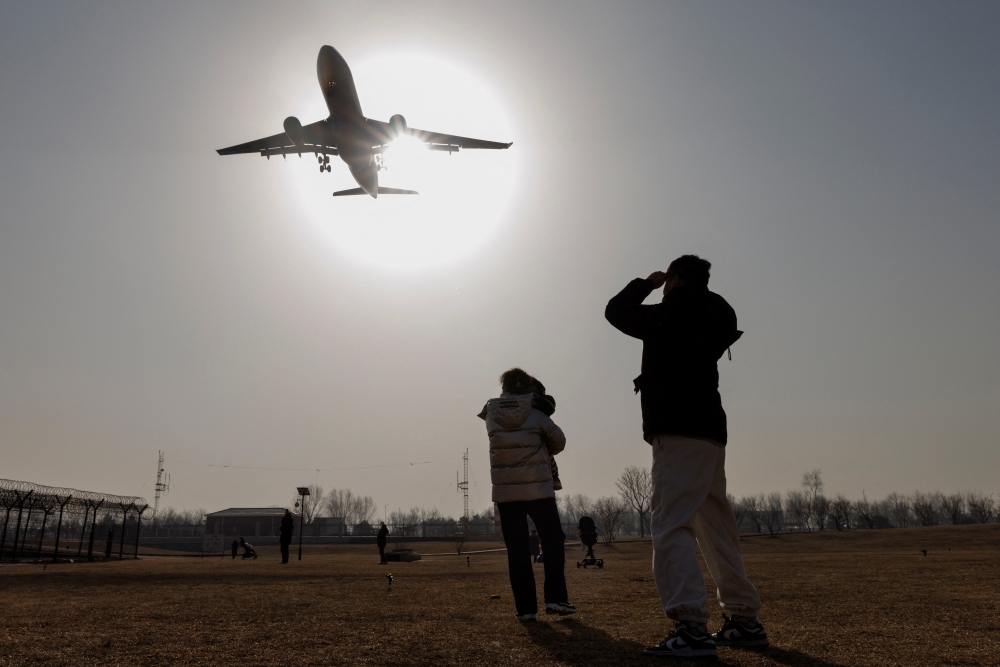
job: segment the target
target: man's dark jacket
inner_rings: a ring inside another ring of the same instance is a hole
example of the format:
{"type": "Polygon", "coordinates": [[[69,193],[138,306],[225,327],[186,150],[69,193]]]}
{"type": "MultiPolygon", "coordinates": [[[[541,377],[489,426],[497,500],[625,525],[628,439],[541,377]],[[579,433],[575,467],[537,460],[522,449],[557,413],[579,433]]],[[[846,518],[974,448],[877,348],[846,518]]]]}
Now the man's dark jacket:
{"type": "Polygon", "coordinates": [[[279,541],[286,544],[291,542],[294,526],[294,518],[289,514],[285,514],[280,523],[279,532],[280,536],[279,541]]]}
{"type": "Polygon", "coordinates": [[[634,382],[636,391],[641,393],[644,438],[648,441],[655,434],[677,435],[709,440],[721,445],[727,444],[727,423],[718,388],[719,378],[717,362],[723,354],[743,333],[736,328],[737,322],[735,312],[723,298],[702,286],[681,285],[671,290],[658,305],[641,305],[654,288],[652,281],[636,278],[608,302],[605,314],[607,320],[624,334],[644,340],[641,374],[634,382]]]}
{"type": "Polygon", "coordinates": [[[388,530],[386,526],[383,524],[377,534],[377,545],[383,548],[386,546],[387,540],[388,530]]]}

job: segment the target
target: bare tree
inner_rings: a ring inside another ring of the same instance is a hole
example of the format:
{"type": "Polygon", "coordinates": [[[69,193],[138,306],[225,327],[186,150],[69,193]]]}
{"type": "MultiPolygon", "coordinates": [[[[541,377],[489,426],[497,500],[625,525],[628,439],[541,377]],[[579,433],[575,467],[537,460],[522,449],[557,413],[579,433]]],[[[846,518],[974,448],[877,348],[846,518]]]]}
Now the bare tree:
{"type": "Polygon", "coordinates": [[[817,528],[823,531],[825,522],[825,512],[822,518],[817,515],[817,509],[826,509],[828,512],[828,505],[820,501],[822,494],[824,484],[821,478],[821,471],[817,469],[810,472],[804,473],[801,484],[808,497],[810,509],[813,515],[817,517],[817,528]]]}
{"type": "Polygon", "coordinates": [[[747,516],[753,523],[758,533],[763,532],[763,525],[761,511],[761,497],[752,496],[744,496],[740,501],[744,508],[747,516]]]}
{"type": "Polygon", "coordinates": [[[921,526],[927,527],[928,526],[938,525],[939,521],[938,502],[937,494],[922,493],[918,491],[912,495],[910,503],[912,511],[921,526]]]}
{"type": "Polygon", "coordinates": [[[795,525],[800,530],[805,529],[809,530],[809,519],[811,515],[810,506],[810,501],[804,492],[798,491],[791,491],[786,494],[785,505],[785,517],[786,527],[790,525],[795,525]]]}
{"type": "Polygon", "coordinates": [[[948,519],[952,525],[959,525],[965,512],[965,497],[960,493],[946,495],[941,497],[941,505],[943,513],[948,519]]]}
{"type": "Polygon", "coordinates": [[[776,533],[780,531],[781,526],[783,522],[783,507],[781,494],[777,492],[773,492],[759,500],[761,519],[766,526],[771,537],[775,537],[776,533]]]}
{"type": "Polygon", "coordinates": [[[834,526],[837,531],[842,531],[851,527],[851,517],[853,509],[853,503],[842,494],[838,494],[830,504],[830,517],[834,523],[834,526]]]}
{"type": "Polygon", "coordinates": [[[863,491],[863,497],[861,501],[857,501],[854,505],[855,517],[861,520],[867,528],[872,529],[876,528],[876,521],[875,517],[877,512],[875,506],[867,500],[866,496],[863,491]]]}
{"type": "Polygon", "coordinates": [[[815,519],[817,527],[820,531],[825,530],[827,519],[830,513],[830,501],[823,494],[819,494],[814,497],[811,506],[812,514],[815,519]]]}
{"type": "Polygon", "coordinates": [[[738,500],[730,494],[727,494],[727,499],[737,524],[738,531],[741,529],[743,520],[747,516],[747,512],[742,502],[738,500]]]}
{"type": "Polygon", "coordinates": [[[557,502],[561,519],[565,522],[573,524],[577,524],[581,516],[594,514],[593,503],[589,497],[582,494],[567,494],[569,495],[557,497],[557,502]]]}
{"type": "Polygon", "coordinates": [[[610,544],[616,536],[621,526],[624,516],[629,510],[628,505],[618,497],[603,497],[595,501],[593,507],[597,522],[597,526],[606,545],[610,544]]]}
{"type": "Polygon", "coordinates": [[[333,489],[323,498],[323,508],[330,516],[343,518],[345,525],[354,526],[371,522],[377,510],[374,500],[369,496],[357,496],[349,489],[333,489]]]}
{"type": "Polygon", "coordinates": [[[645,517],[650,508],[650,503],[652,492],[652,482],[649,469],[636,466],[627,466],[617,481],[616,485],[622,498],[637,512],[639,519],[640,538],[644,536],[645,517]]]}
{"type": "Polygon", "coordinates": [[[988,496],[978,492],[969,492],[967,495],[967,503],[970,516],[976,521],[982,524],[988,523],[992,518],[996,508],[995,501],[991,494],[988,496]]]}
{"type": "Polygon", "coordinates": [[[889,518],[896,522],[899,528],[904,528],[908,526],[911,518],[909,500],[903,495],[892,491],[885,499],[885,503],[889,518]]]}
{"type": "Polygon", "coordinates": [[[305,525],[312,524],[316,516],[322,505],[324,495],[324,491],[322,487],[316,484],[311,484],[307,486],[310,494],[304,497],[297,495],[293,498],[293,502],[296,507],[301,503],[300,512],[305,525]]]}

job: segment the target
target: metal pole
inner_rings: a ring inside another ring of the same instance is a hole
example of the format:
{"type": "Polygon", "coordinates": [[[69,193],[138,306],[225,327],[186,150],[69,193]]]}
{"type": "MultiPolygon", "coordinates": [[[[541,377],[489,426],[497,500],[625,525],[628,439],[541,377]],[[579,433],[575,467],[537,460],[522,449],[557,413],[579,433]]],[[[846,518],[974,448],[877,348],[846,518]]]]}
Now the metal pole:
{"type": "Polygon", "coordinates": [[[19,492],[17,492],[17,496],[19,504],[18,511],[18,518],[14,535],[14,540],[12,556],[12,562],[16,562],[18,538],[19,538],[23,508],[24,504],[34,491],[30,491],[22,498],[19,492]]]}
{"type": "Polygon", "coordinates": [[[88,561],[92,559],[92,555],[95,537],[97,512],[100,506],[104,503],[103,499],[93,506],[94,511],[93,515],[88,548],[88,561]]]}
{"type": "Polygon", "coordinates": [[[4,526],[2,539],[0,539],[0,561],[2,561],[3,554],[3,550],[5,545],[10,515],[13,508],[12,505],[7,508],[6,512],[6,516],[4,526]]]}
{"type": "Polygon", "coordinates": [[[125,531],[128,510],[131,509],[132,505],[128,506],[130,507],[124,508],[123,515],[122,530],[120,538],[119,560],[123,560],[123,551],[125,531]]]}
{"type": "MultiPolygon", "coordinates": [[[[34,506],[34,502],[30,502],[29,507],[29,511],[25,521],[24,531],[21,537],[21,546],[22,552],[24,551],[29,530],[31,516],[33,512],[34,506]]],[[[15,556],[16,554],[16,549],[15,550],[15,556]]]]}
{"type": "Polygon", "coordinates": [[[90,501],[88,500],[85,505],[85,515],[82,521],[82,525],[81,534],[79,541],[78,550],[77,556],[79,557],[82,553],[82,549],[86,535],[87,529],[86,523],[88,516],[89,518],[90,501]]]}
{"type": "Polygon", "coordinates": [[[73,496],[69,496],[60,506],[60,510],[53,555],[53,562],[57,562],[58,550],[60,538],[62,518],[65,506],[73,496]]]}
{"type": "Polygon", "coordinates": [[[304,531],[304,495],[302,495],[300,501],[300,526],[299,524],[300,535],[298,555],[298,560],[301,561],[302,557],[302,539],[304,531]]]}
{"type": "Polygon", "coordinates": [[[137,515],[137,520],[136,535],[134,555],[134,559],[137,559],[137,555],[141,530],[141,516],[142,512],[140,510],[137,515]]]}
{"type": "Polygon", "coordinates": [[[44,537],[44,532],[45,526],[49,512],[46,508],[43,508],[43,521],[41,526],[39,543],[36,557],[36,561],[41,559],[41,555],[44,537]]]}

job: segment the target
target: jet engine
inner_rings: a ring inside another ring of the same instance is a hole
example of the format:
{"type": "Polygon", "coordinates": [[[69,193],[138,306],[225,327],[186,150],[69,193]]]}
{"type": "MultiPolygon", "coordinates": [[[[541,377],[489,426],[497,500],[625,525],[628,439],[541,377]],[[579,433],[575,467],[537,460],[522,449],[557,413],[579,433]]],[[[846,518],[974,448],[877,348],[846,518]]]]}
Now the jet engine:
{"type": "Polygon", "coordinates": [[[295,116],[290,116],[284,120],[283,125],[285,132],[290,140],[297,146],[303,146],[302,131],[302,126],[299,120],[295,116]]]}
{"type": "Polygon", "coordinates": [[[406,119],[400,114],[395,114],[390,118],[389,123],[390,127],[391,127],[395,137],[399,137],[405,133],[407,129],[406,119]]]}

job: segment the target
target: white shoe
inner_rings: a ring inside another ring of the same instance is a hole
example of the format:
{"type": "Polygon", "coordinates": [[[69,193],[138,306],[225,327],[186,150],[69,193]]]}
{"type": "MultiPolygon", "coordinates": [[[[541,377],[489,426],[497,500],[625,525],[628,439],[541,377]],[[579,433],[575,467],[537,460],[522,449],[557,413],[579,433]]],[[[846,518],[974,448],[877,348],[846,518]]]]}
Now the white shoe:
{"type": "Polygon", "coordinates": [[[576,609],[575,606],[567,602],[561,603],[546,603],[546,614],[552,614],[567,615],[576,613],[576,609]]]}
{"type": "Polygon", "coordinates": [[[532,613],[527,613],[529,614],[516,615],[517,620],[524,622],[537,621],[536,614],[532,613]]]}

